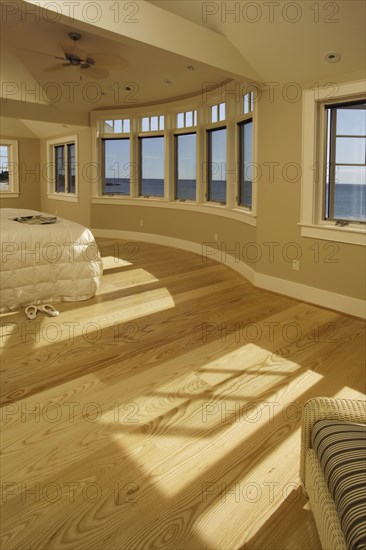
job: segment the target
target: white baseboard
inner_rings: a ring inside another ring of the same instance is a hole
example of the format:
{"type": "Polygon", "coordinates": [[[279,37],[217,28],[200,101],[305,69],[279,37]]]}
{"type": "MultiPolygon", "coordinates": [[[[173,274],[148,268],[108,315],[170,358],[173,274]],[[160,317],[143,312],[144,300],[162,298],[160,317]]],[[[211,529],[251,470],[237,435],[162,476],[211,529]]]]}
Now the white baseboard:
{"type": "Polygon", "coordinates": [[[269,290],[295,298],[295,299],[311,303],[327,308],[365,319],[366,317],[366,303],[362,300],[357,299],[314,287],[302,284],[260,273],[256,273],[254,280],[255,286],[269,290]]]}
{"type": "MultiPolygon", "coordinates": [[[[242,275],[255,286],[300,300],[351,315],[365,319],[366,317],[366,305],[364,301],[336,293],[264,274],[255,272],[253,268],[242,262],[227,254],[223,263],[236,271],[242,275]]],[[[209,249],[204,249],[204,244],[197,243],[180,239],[154,234],[120,230],[92,229],[93,234],[97,237],[114,238],[132,241],[139,241],[171,247],[198,254],[203,257],[204,252],[209,252],[209,249]]],[[[212,254],[208,253],[207,256],[220,262],[222,259],[222,254],[215,254],[213,249],[212,254]]]]}

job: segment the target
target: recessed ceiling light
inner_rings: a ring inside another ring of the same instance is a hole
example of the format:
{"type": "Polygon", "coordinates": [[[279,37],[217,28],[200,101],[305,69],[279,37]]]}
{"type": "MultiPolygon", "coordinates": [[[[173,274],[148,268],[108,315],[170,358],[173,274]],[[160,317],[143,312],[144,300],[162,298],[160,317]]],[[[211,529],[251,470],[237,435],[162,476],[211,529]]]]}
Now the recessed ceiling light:
{"type": "Polygon", "coordinates": [[[340,61],[341,57],[341,56],[339,53],[335,52],[331,51],[333,52],[329,52],[324,55],[325,60],[330,63],[336,63],[340,61]]]}
{"type": "Polygon", "coordinates": [[[166,81],[165,79],[165,83],[168,85],[172,84],[172,81],[167,79],[166,81]]]}
{"type": "Polygon", "coordinates": [[[195,68],[193,65],[187,65],[187,69],[192,71],[196,69],[195,68]]]}

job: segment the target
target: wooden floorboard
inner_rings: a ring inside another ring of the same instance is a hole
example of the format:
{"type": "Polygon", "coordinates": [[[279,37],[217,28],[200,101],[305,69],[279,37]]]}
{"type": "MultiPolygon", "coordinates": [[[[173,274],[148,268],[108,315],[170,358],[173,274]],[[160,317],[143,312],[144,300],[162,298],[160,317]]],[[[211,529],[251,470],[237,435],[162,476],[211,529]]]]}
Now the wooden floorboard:
{"type": "Polygon", "coordinates": [[[0,547],[6,550],[116,550],[158,549],[250,550],[321,550],[310,508],[299,484],[300,417],[302,404],[313,396],[361,397],[364,390],[365,327],[363,321],[253,287],[249,282],[226,266],[196,255],[157,245],[99,239],[105,270],[97,296],[85,302],[57,304],[61,316],[52,318],[39,313],[35,321],[26,320],[23,311],[1,315],[2,526],[0,547]]]}

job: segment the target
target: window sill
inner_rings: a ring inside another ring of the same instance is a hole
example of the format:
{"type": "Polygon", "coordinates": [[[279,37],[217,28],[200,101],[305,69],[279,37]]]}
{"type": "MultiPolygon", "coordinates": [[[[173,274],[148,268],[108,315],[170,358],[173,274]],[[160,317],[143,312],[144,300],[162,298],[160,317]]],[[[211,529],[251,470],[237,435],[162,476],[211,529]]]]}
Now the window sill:
{"type": "Polygon", "coordinates": [[[20,193],[16,191],[1,191],[0,194],[0,198],[19,198],[20,193]]]}
{"type": "Polygon", "coordinates": [[[50,193],[47,195],[48,199],[63,200],[61,201],[72,202],[76,203],[80,201],[76,195],[72,195],[59,193],[50,193]]]}
{"type": "Polygon", "coordinates": [[[340,227],[328,224],[327,225],[305,224],[298,224],[301,228],[301,237],[308,237],[316,239],[320,239],[363,246],[366,246],[366,229],[353,227],[340,227]]]}
{"type": "Polygon", "coordinates": [[[200,204],[192,201],[169,201],[162,199],[137,197],[135,198],[123,198],[119,196],[109,197],[96,196],[91,199],[92,204],[117,205],[151,207],[174,209],[215,215],[243,222],[252,226],[256,226],[256,216],[252,213],[238,208],[230,209],[226,206],[212,203],[204,203],[200,204]]]}

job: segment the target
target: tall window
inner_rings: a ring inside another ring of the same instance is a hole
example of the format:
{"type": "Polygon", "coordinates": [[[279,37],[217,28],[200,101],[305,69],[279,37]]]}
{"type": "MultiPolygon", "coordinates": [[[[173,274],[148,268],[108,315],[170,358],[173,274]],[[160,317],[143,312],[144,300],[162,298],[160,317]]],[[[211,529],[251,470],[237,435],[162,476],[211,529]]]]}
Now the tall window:
{"type": "Polygon", "coordinates": [[[366,101],[330,105],[326,105],[326,160],[325,183],[324,219],[362,222],[366,222],[366,101]]]}
{"type": "Polygon", "coordinates": [[[176,176],[175,181],[175,198],[181,200],[196,200],[196,133],[190,133],[188,134],[183,134],[175,135],[176,176]]]}
{"type": "Polygon", "coordinates": [[[0,191],[9,191],[10,184],[9,179],[9,173],[10,153],[9,149],[10,149],[9,145],[1,145],[0,148],[0,191]]]}
{"type": "Polygon", "coordinates": [[[238,124],[239,134],[239,179],[238,200],[238,204],[248,208],[252,208],[252,173],[253,169],[252,154],[252,140],[253,126],[252,119],[248,119],[238,124]]]}
{"type": "Polygon", "coordinates": [[[226,203],[226,128],[220,128],[216,129],[211,129],[207,131],[208,141],[208,182],[207,197],[208,201],[223,203],[226,203]]]}
{"type": "Polygon", "coordinates": [[[130,159],[130,138],[119,138],[117,139],[102,139],[103,176],[103,194],[122,195],[130,195],[130,171],[131,166],[130,159]]]}
{"type": "Polygon", "coordinates": [[[55,185],[54,192],[59,193],[66,193],[75,194],[76,184],[76,170],[75,147],[75,143],[66,143],[68,144],[56,145],[54,147],[54,162],[55,170],[54,179],[55,185]]]}
{"type": "Polygon", "coordinates": [[[149,196],[164,197],[164,136],[152,136],[148,137],[139,138],[140,148],[140,195],[145,196],[149,196]]]}
{"type": "Polygon", "coordinates": [[[19,192],[19,184],[18,177],[19,173],[18,168],[18,142],[14,140],[10,140],[0,139],[0,193],[4,195],[13,196],[19,192]]]}

